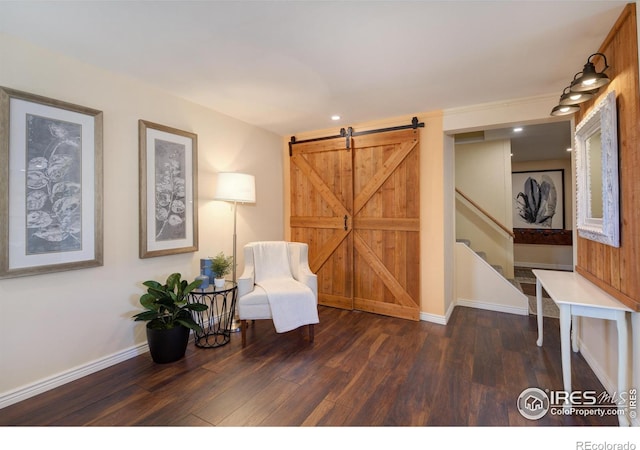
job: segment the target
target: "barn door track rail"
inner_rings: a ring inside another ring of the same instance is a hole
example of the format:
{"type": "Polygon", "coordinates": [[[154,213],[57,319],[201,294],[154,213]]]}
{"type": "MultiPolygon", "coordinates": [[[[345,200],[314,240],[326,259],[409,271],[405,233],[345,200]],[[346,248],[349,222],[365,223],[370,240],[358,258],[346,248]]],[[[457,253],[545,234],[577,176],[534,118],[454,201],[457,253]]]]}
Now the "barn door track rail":
{"type": "Polygon", "coordinates": [[[291,136],[289,144],[289,155],[292,156],[292,148],[293,144],[312,142],[333,139],[342,137],[345,138],[345,149],[350,149],[352,137],[370,134],[409,129],[423,128],[426,124],[418,121],[417,117],[413,117],[411,123],[412,124],[384,128],[361,131],[354,131],[352,127],[344,128],[340,128],[340,134],[303,140],[296,140],[296,136],[291,136]]]}

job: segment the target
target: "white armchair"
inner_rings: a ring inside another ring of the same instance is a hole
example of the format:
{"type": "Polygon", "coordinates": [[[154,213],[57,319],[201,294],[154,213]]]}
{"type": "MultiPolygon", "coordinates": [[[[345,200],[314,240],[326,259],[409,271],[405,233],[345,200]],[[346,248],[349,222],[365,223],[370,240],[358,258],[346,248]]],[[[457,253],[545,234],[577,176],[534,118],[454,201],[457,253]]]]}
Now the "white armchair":
{"type": "Polygon", "coordinates": [[[317,307],[318,292],[317,287],[317,276],[310,270],[308,260],[308,245],[304,243],[277,241],[251,242],[244,247],[244,271],[238,280],[238,295],[237,308],[241,325],[242,347],[246,346],[247,320],[272,319],[277,332],[282,333],[305,325],[309,326],[309,341],[314,342],[314,324],[319,323],[317,307]]]}

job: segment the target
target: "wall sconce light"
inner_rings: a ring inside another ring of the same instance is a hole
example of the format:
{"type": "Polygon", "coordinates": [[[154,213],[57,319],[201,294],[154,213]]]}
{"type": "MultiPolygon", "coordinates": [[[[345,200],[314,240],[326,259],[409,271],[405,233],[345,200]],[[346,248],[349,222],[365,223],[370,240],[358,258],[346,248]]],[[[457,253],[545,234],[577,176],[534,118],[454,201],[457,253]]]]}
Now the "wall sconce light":
{"type": "Polygon", "coordinates": [[[581,76],[577,78],[575,78],[570,87],[571,92],[583,92],[598,89],[610,82],[609,77],[603,72],[609,67],[605,55],[601,53],[595,53],[590,55],[583,69],[581,76]],[[590,60],[595,56],[601,56],[604,60],[604,64],[605,66],[602,72],[597,72],[594,65],[590,60]]]}
{"type": "Polygon", "coordinates": [[[595,97],[600,87],[604,86],[610,82],[609,77],[603,72],[609,67],[605,55],[601,53],[595,53],[590,55],[582,71],[575,74],[573,79],[569,86],[564,89],[559,101],[558,105],[553,108],[551,112],[552,116],[570,115],[580,110],[580,104],[590,100],[595,97]],[[605,66],[601,72],[597,72],[594,65],[591,60],[594,56],[602,56],[605,66]]]}
{"type": "Polygon", "coordinates": [[[579,92],[570,92],[570,86],[567,86],[564,90],[560,98],[559,105],[576,105],[587,101],[592,99],[598,91],[597,89],[589,91],[579,92]]]}
{"type": "Polygon", "coordinates": [[[552,109],[551,114],[553,116],[559,116],[572,114],[576,112],[580,109],[580,107],[576,105],[557,105],[552,109]]]}

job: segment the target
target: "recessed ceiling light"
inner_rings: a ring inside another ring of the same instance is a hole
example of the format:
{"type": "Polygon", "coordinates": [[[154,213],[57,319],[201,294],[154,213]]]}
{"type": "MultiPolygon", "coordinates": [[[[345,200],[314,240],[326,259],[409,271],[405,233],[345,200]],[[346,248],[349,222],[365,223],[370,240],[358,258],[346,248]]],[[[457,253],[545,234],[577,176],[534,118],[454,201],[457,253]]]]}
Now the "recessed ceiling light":
{"type": "Polygon", "coordinates": [[[337,115],[332,115],[331,118],[331,120],[336,121],[341,119],[341,116],[337,115]]]}
{"type": "Polygon", "coordinates": [[[524,129],[521,127],[517,127],[512,130],[515,132],[520,132],[524,129]]]}

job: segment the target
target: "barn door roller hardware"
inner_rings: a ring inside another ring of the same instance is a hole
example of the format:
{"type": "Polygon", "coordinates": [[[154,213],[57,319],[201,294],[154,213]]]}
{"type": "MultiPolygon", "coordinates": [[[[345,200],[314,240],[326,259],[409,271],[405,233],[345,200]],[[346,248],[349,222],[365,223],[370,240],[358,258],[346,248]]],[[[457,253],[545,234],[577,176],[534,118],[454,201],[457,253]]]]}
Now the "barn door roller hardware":
{"type": "Polygon", "coordinates": [[[398,130],[423,128],[426,124],[418,121],[417,117],[413,117],[411,123],[412,124],[362,131],[354,131],[352,127],[346,129],[341,127],[339,135],[335,135],[304,140],[297,141],[295,136],[291,136],[289,144],[289,153],[292,157],[292,144],[320,141],[344,137],[346,141],[345,144],[345,148],[349,151],[351,144],[350,142],[352,137],[357,136],[398,130]]]}

